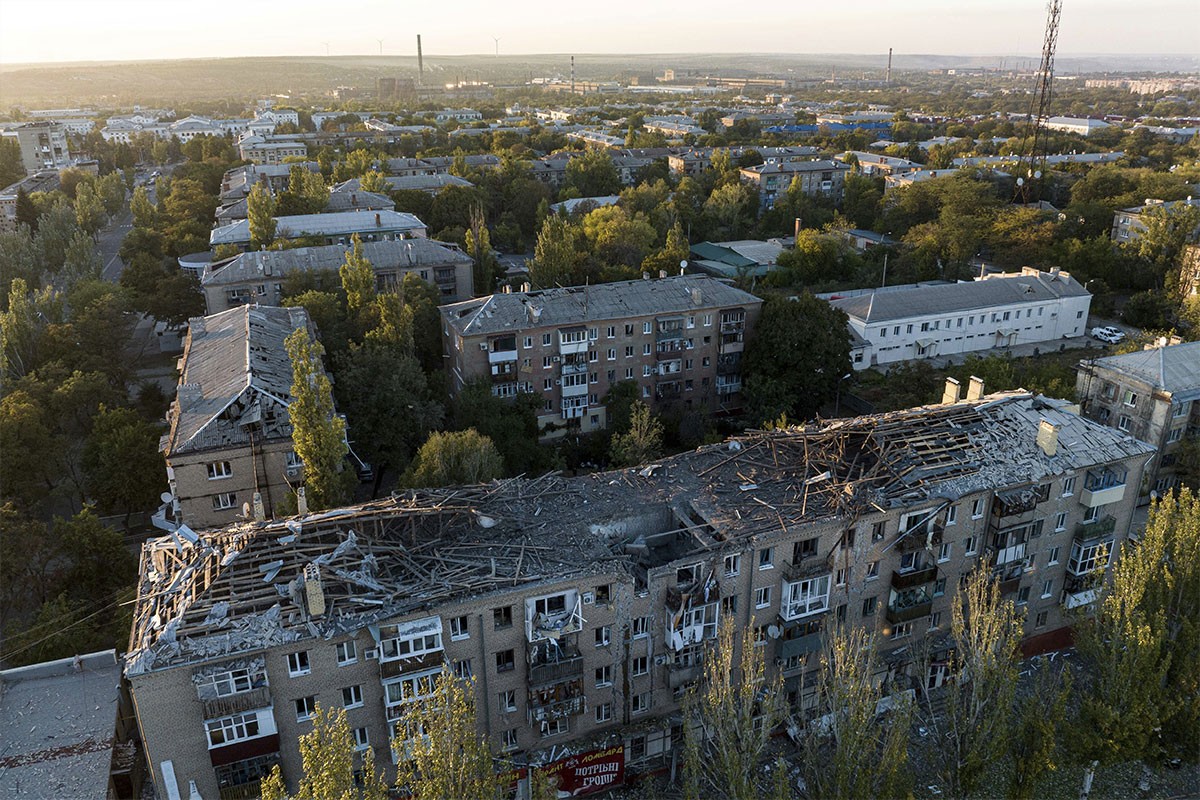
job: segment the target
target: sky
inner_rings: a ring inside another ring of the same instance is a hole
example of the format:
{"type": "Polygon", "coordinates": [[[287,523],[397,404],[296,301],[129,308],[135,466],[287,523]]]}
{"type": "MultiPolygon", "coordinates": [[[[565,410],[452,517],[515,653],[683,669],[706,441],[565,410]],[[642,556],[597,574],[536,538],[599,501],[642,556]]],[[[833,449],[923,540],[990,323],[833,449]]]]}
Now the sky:
{"type": "MultiPolygon", "coordinates": [[[[547,2],[543,0],[241,0],[230,5],[189,0],[0,0],[0,63],[298,55],[378,55],[381,47],[385,55],[415,55],[415,34],[421,33],[426,55],[494,53],[498,36],[501,55],[544,53],[873,53],[965,55],[1035,55],[1040,52],[1046,13],[1046,0],[765,0],[744,5],[723,0],[640,0],[628,3],[547,2]]],[[[1058,55],[1119,54],[1198,54],[1200,48],[1200,3],[1196,0],[1064,0],[1058,55]]]]}

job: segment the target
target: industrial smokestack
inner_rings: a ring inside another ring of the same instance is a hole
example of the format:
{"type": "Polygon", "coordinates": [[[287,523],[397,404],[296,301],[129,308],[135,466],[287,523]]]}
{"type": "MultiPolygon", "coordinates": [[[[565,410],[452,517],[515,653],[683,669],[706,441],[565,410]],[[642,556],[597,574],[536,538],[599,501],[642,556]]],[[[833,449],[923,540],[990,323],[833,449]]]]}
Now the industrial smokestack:
{"type": "Polygon", "coordinates": [[[571,95],[575,95],[575,80],[576,76],[575,69],[575,58],[572,54],[571,59],[570,88],[571,95]]]}
{"type": "Polygon", "coordinates": [[[887,67],[885,79],[885,83],[890,84],[891,80],[892,64],[892,55],[893,49],[889,47],[889,51],[887,67]]]}
{"type": "Polygon", "coordinates": [[[418,33],[417,38],[418,72],[418,86],[423,85],[423,57],[421,35],[418,33]]]}

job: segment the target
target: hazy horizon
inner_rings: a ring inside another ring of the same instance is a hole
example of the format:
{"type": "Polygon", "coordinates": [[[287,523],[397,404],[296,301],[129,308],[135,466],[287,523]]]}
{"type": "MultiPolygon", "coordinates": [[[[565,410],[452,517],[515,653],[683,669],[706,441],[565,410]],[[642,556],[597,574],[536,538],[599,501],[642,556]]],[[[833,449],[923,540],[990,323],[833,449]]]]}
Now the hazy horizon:
{"type": "MultiPolygon", "coordinates": [[[[512,57],[571,53],[593,55],[773,54],[778,55],[885,55],[890,46],[897,55],[1035,58],[1040,51],[1046,13],[1045,0],[981,0],[966,5],[959,0],[912,0],[900,10],[885,0],[857,0],[810,10],[783,3],[768,4],[753,15],[716,0],[696,0],[686,7],[654,1],[641,4],[636,15],[594,7],[537,13],[547,6],[518,0],[503,4],[466,0],[449,7],[402,8],[383,0],[354,0],[338,5],[335,25],[313,24],[330,17],[330,5],[312,0],[297,0],[284,6],[264,0],[245,0],[235,15],[202,15],[196,6],[179,2],[52,0],[38,4],[0,0],[0,65],[173,60],[203,58],[361,56],[415,57],[415,36],[422,33],[424,52],[431,57],[495,55],[498,36],[500,56],[512,57]]],[[[1200,4],[1192,0],[1147,0],[1137,5],[1109,0],[1064,0],[1058,57],[1196,55],[1200,50],[1200,4]]]]}

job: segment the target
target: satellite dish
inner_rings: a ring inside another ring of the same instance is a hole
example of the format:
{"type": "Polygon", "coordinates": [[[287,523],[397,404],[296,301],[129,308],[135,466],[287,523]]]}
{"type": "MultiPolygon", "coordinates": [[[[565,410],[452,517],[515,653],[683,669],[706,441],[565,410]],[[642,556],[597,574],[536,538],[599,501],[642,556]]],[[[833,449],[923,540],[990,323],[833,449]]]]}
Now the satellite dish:
{"type": "Polygon", "coordinates": [[[774,625],[770,625],[767,630],[768,636],[772,639],[778,639],[782,632],[778,626],[774,625]]]}
{"type": "Polygon", "coordinates": [[[1039,179],[1042,177],[1042,173],[1040,170],[1036,170],[1038,171],[1035,171],[1033,176],[1035,179],[1039,179]]]}
{"type": "Polygon", "coordinates": [[[164,492],[160,494],[160,500],[164,503],[170,503],[173,499],[173,495],[169,492],[164,492]]]}
{"type": "Polygon", "coordinates": [[[686,260],[681,260],[680,265],[681,269],[685,269],[688,265],[688,261],[685,259],[686,260]]]}
{"type": "Polygon", "coordinates": [[[248,518],[251,513],[250,505],[248,502],[244,502],[242,508],[242,516],[248,518]]]}
{"type": "Polygon", "coordinates": [[[1016,179],[1016,183],[1019,187],[1020,186],[1024,185],[1024,178],[1019,177],[1016,179]]]}

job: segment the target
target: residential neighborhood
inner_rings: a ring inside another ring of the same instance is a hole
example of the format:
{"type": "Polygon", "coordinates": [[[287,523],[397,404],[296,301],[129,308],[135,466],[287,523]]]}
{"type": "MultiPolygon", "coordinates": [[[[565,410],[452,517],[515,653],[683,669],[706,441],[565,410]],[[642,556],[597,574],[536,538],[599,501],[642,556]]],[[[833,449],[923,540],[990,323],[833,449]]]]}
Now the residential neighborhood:
{"type": "Polygon", "coordinates": [[[543,798],[1178,798],[1200,793],[1200,195],[1200,62],[1185,53],[1198,14],[1151,0],[1134,25],[1126,8],[1082,10],[1056,0],[1034,13],[987,2],[953,20],[921,5],[887,16],[862,7],[779,9],[738,27],[697,9],[491,9],[415,17],[353,1],[335,11],[380,30],[355,43],[311,8],[239,10],[244,33],[220,36],[170,20],[174,50],[114,27],[108,44],[76,31],[100,12],[124,26],[126,11],[51,4],[72,50],[28,49],[37,15],[14,6],[0,44],[0,289],[0,797],[128,800],[543,798]]]}

